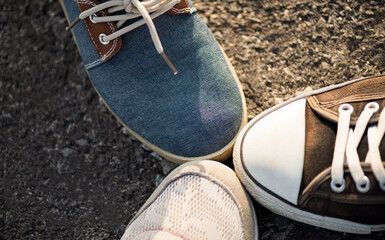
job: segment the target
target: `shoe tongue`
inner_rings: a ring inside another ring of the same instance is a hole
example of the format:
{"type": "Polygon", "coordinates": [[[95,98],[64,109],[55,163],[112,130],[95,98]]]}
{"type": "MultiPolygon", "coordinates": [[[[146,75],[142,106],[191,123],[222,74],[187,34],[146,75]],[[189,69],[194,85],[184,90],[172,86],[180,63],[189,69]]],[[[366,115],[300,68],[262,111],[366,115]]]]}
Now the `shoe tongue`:
{"type": "Polygon", "coordinates": [[[385,80],[384,82],[385,75],[380,77],[372,78],[356,82],[345,86],[341,85],[341,87],[306,98],[312,110],[326,119],[337,124],[339,115],[338,110],[341,105],[345,103],[352,105],[354,109],[351,118],[351,125],[355,125],[356,122],[359,116],[364,109],[367,103],[375,101],[379,104],[379,110],[373,116],[370,121],[370,123],[374,123],[378,122],[381,111],[385,106],[385,80]]]}

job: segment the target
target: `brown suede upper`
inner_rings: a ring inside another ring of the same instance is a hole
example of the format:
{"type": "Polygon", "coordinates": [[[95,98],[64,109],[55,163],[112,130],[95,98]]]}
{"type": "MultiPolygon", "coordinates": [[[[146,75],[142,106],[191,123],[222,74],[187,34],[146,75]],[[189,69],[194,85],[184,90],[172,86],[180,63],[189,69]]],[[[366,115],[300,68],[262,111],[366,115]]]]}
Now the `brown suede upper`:
{"type": "MultiPolygon", "coordinates": [[[[351,126],[353,127],[366,104],[370,102],[377,102],[380,107],[379,111],[371,118],[371,124],[377,124],[379,116],[385,105],[385,76],[370,78],[354,82],[350,84],[315,95],[308,97],[305,112],[306,125],[305,146],[305,154],[303,174],[298,202],[299,207],[318,214],[340,218],[367,224],[385,224],[385,192],[381,190],[369,164],[363,162],[361,164],[365,174],[370,180],[370,190],[366,193],[361,193],[357,191],[356,186],[346,164],[344,177],[346,182],[346,189],[341,193],[336,193],[332,191],[330,187],[332,162],[337,129],[338,115],[338,109],[341,104],[346,103],[352,105],[354,109],[351,119],[351,126]]],[[[358,148],[358,153],[361,161],[364,161],[368,151],[367,134],[365,133],[358,148]]],[[[383,138],[380,147],[381,159],[385,159],[385,138],[383,138]]]]}

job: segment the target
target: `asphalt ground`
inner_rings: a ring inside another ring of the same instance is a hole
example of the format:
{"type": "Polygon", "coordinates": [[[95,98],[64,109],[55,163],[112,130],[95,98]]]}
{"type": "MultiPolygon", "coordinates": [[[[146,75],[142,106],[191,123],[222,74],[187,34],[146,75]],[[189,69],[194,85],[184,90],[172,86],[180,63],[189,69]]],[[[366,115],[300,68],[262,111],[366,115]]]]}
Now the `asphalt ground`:
{"type": "MultiPolygon", "coordinates": [[[[175,166],[152,152],[128,134],[100,101],[89,80],[71,35],[65,28],[67,24],[58,1],[50,0],[0,0],[0,231],[0,239],[119,239],[129,221],[161,181],[175,166]]],[[[284,1],[203,1],[195,2],[198,12],[211,29],[233,64],[243,85],[251,117],[276,104],[289,99],[303,92],[338,83],[359,77],[385,74],[385,9],[383,1],[314,1],[306,0],[284,1]]],[[[255,203],[261,239],[385,239],[384,233],[361,236],[330,231],[302,224],[274,214],[255,203]]],[[[231,166],[231,159],[226,164],[231,166]]]]}

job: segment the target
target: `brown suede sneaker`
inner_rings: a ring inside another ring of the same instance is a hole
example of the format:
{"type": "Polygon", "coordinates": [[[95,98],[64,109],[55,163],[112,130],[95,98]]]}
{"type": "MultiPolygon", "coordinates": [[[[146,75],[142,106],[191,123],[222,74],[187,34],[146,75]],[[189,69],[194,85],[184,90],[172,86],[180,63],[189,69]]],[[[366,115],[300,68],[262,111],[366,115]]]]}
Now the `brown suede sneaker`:
{"type": "Polygon", "coordinates": [[[234,151],[234,163],[237,174],[251,195],[262,205],[274,212],[300,222],[337,231],[365,234],[385,230],[385,172],[384,168],[385,150],[385,76],[358,79],[341,84],[320,89],[295,98],[269,109],[253,119],[243,130],[237,140],[234,151]]]}

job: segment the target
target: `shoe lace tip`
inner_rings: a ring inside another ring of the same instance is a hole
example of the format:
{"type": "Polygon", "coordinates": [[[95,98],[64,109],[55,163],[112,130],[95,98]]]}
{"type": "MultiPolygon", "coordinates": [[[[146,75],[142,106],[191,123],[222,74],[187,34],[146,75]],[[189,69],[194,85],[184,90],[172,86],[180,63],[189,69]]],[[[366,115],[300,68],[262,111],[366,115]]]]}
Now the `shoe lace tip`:
{"type": "Polygon", "coordinates": [[[171,70],[173,71],[174,75],[176,75],[180,72],[173,66],[172,68],[170,65],[171,70]]]}
{"type": "Polygon", "coordinates": [[[165,53],[163,52],[160,53],[160,54],[168,65],[173,72],[175,76],[176,75],[178,74],[178,70],[176,68],[172,63],[165,53]]]}
{"type": "Polygon", "coordinates": [[[66,30],[69,31],[80,21],[80,18],[79,17],[76,19],[71,23],[70,24],[70,25],[66,27],[66,30]]]}

